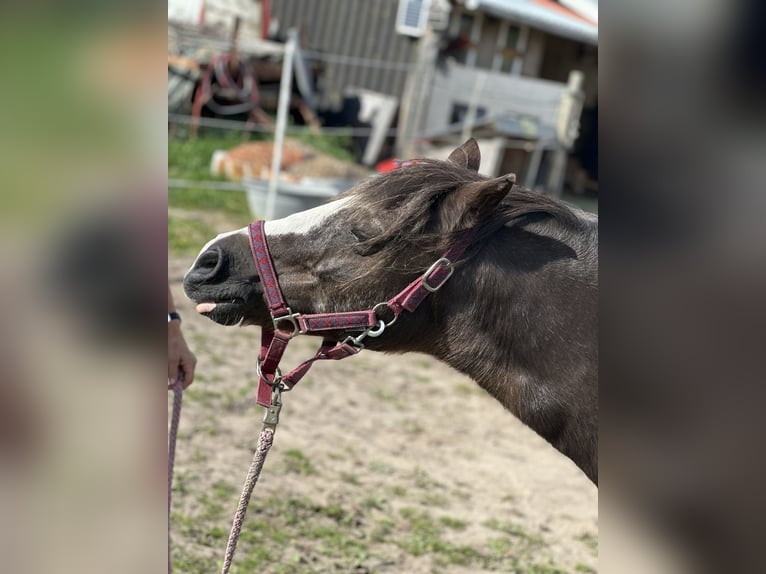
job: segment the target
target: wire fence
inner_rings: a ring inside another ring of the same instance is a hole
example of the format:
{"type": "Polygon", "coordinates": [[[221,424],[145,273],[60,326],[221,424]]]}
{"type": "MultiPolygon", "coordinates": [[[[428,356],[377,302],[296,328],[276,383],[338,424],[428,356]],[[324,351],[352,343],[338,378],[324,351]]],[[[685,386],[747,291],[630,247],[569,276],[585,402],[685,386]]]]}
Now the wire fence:
{"type": "MultiPolygon", "coordinates": [[[[556,130],[563,98],[567,93],[567,86],[561,83],[560,96],[552,82],[547,86],[535,84],[533,78],[498,77],[473,93],[454,89],[457,81],[469,87],[476,74],[493,75],[490,71],[467,69],[459,66],[447,76],[441,68],[443,77],[439,82],[433,81],[428,94],[421,102],[425,107],[417,121],[419,127],[413,131],[405,130],[409,116],[402,118],[402,127],[396,127],[395,114],[377,126],[373,113],[357,119],[357,125],[321,126],[312,121],[310,125],[288,125],[279,136],[334,138],[369,138],[368,142],[376,141],[365,150],[364,164],[372,165],[376,153],[379,160],[383,141],[403,137],[408,141],[428,140],[475,129],[495,130],[498,136],[503,129],[516,129],[514,120],[531,120],[539,129],[523,140],[514,132],[504,132],[506,149],[514,148],[530,152],[537,150],[552,150],[558,147],[556,130]],[[453,108],[462,102],[486,109],[485,113],[455,122],[453,108]],[[452,121],[441,122],[439,118],[453,113],[452,121]],[[431,111],[435,100],[438,106],[431,111]],[[368,125],[358,125],[369,120],[368,125]],[[503,123],[512,128],[502,128],[503,123]]],[[[386,58],[362,57],[318,50],[296,48],[303,62],[318,62],[329,66],[364,68],[384,75],[388,72],[411,74],[423,68],[422,63],[395,61],[405,54],[390,55],[386,58]]],[[[189,133],[195,133],[197,127],[242,133],[261,134],[270,138],[278,136],[276,124],[262,118],[260,123],[219,117],[198,117],[182,113],[168,113],[169,126],[185,126],[189,133]]],[[[214,53],[227,52],[231,47],[230,40],[210,35],[190,27],[175,28],[175,44],[187,48],[198,45],[214,53]]],[[[285,53],[283,44],[253,38],[238,40],[239,52],[252,56],[282,59],[285,53]]],[[[168,184],[170,189],[203,189],[241,192],[246,190],[245,184],[210,180],[171,179],[168,184]]],[[[357,139],[353,145],[358,158],[360,143],[357,139]]],[[[279,178],[279,169],[272,169],[272,179],[279,178]]],[[[351,150],[349,142],[338,142],[343,146],[351,150]]],[[[363,108],[369,104],[361,102],[363,108]]]]}
{"type": "MultiPolygon", "coordinates": [[[[195,118],[189,115],[181,114],[168,114],[168,123],[173,124],[189,125],[196,124],[203,127],[226,129],[237,131],[269,134],[273,135],[276,127],[244,121],[204,117],[195,118]]],[[[302,135],[307,134],[321,136],[367,136],[372,133],[373,127],[339,127],[323,126],[319,129],[308,126],[293,125],[286,128],[286,135],[302,135]]],[[[396,128],[391,128],[385,131],[386,136],[394,138],[397,134],[396,128]]]]}

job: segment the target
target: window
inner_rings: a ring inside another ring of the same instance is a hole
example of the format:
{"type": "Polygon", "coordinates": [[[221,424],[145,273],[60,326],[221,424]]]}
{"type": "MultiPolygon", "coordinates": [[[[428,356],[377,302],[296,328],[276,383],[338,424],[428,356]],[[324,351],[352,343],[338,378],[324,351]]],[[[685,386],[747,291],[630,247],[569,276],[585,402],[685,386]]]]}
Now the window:
{"type": "Polygon", "coordinates": [[[518,51],[518,43],[520,35],[520,28],[517,26],[508,26],[505,36],[505,40],[501,48],[500,53],[501,60],[500,69],[502,72],[511,73],[514,60],[520,55],[518,51]]]}
{"type": "Polygon", "coordinates": [[[529,32],[529,28],[513,24],[506,20],[501,22],[500,28],[498,32],[495,56],[492,65],[492,70],[515,75],[520,75],[522,69],[524,54],[526,48],[529,32]]]}

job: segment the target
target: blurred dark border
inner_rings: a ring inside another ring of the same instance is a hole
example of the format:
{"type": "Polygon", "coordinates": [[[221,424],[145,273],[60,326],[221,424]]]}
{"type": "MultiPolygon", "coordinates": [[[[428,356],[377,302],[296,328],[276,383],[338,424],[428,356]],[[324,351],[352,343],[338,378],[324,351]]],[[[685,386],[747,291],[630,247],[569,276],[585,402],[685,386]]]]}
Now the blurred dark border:
{"type": "MultiPolygon", "coordinates": [[[[600,138],[601,358],[601,515],[608,515],[612,506],[627,509],[626,522],[642,523],[649,533],[671,548],[676,561],[667,562],[694,572],[761,572],[764,509],[763,404],[764,295],[766,291],[765,161],[766,44],[763,3],[601,3],[600,138]]],[[[610,535],[604,535],[601,547],[603,571],[623,571],[610,552],[610,535]]],[[[602,518],[601,532],[609,528],[602,518]]]]}

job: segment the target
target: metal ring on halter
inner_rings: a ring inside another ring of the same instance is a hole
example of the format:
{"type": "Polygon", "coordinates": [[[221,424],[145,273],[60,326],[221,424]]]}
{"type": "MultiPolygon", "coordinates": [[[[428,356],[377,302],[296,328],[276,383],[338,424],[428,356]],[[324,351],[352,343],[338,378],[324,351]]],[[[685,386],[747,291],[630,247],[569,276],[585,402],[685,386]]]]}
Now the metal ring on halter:
{"type": "MultiPolygon", "coordinates": [[[[259,378],[263,380],[268,384],[273,387],[280,385],[283,377],[283,373],[279,367],[277,367],[275,372],[273,381],[269,381],[264,375],[261,369],[262,362],[260,359],[256,359],[256,372],[259,378]]],[[[282,389],[284,392],[285,388],[282,389]]]]}
{"type": "Polygon", "coordinates": [[[379,324],[377,328],[373,331],[370,327],[364,332],[364,336],[368,336],[374,338],[380,336],[384,332],[387,325],[383,320],[379,320],[379,324]]]}
{"type": "MultiPolygon", "coordinates": [[[[375,313],[377,312],[378,308],[385,307],[390,309],[389,305],[388,307],[388,302],[382,302],[375,305],[372,310],[374,314],[375,313]]],[[[385,323],[385,327],[389,327],[394,324],[397,320],[398,319],[398,315],[394,314],[394,315],[393,319],[389,322],[385,323]]]]}

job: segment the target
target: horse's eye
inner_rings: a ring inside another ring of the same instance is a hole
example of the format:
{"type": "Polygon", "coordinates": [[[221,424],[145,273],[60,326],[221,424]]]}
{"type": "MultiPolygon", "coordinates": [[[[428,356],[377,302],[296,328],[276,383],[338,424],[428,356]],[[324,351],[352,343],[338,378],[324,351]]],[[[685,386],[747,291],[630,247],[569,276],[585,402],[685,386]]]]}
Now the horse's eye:
{"type": "Polygon", "coordinates": [[[355,241],[360,243],[369,240],[370,236],[364,232],[356,228],[351,228],[353,229],[349,229],[349,234],[353,237],[355,241]]]}

